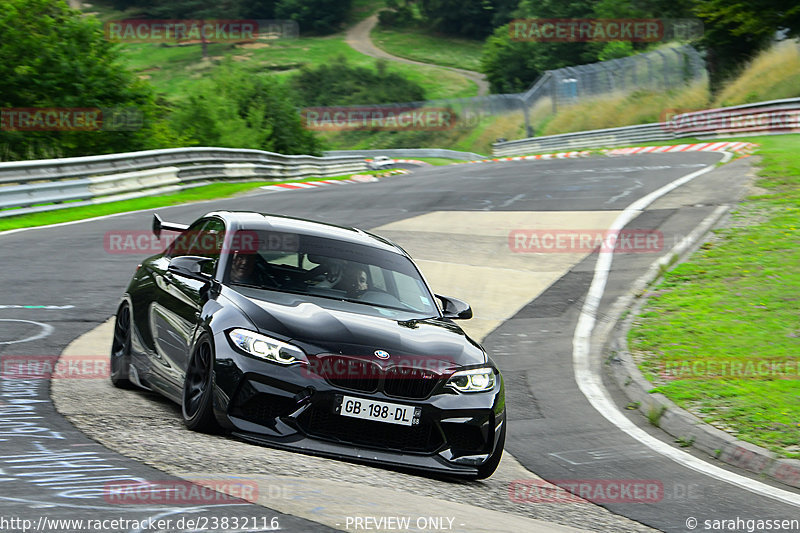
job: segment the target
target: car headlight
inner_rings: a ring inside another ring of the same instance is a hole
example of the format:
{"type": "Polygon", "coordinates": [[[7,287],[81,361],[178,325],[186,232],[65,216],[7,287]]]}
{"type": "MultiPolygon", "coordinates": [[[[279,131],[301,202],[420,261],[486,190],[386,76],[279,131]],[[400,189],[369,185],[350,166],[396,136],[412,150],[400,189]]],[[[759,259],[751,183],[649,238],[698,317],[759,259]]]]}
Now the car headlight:
{"type": "Polygon", "coordinates": [[[481,368],[459,371],[454,373],[447,382],[447,386],[452,388],[460,392],[481,392],[491,390],[495,387],[495,376],[492,368],[481,368]]]}
{"type": "Polygon", "coordinates": [[[235,346],[247,353],[254,356],[265,360],[283,365],[290,365],[306,361],[304,352],[299,348],[290,344],[247,330],[241,329],[234,329],[227,334],[235,346]]]}

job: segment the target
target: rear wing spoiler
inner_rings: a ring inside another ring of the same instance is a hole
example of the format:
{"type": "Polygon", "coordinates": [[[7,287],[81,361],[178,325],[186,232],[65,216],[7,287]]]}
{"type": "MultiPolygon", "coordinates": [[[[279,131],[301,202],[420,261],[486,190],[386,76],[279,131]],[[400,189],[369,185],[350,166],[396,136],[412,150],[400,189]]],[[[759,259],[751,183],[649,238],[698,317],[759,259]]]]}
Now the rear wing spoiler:
{"type": "Polygon", "coordinates": [[[154,214],[154,217],[152,226],[152,230],[155,236],[159,239],[161,234],[162,230],[174,231],[179,232],[185,231],[190,226],[182,224],[168,222],[164,222],[158,214],[154,214]]]}

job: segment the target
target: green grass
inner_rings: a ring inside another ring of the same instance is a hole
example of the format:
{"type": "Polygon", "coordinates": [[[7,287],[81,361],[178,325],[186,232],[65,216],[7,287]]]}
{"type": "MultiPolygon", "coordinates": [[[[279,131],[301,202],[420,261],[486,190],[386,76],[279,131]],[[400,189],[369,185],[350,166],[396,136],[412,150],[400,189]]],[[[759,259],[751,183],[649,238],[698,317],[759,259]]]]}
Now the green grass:
{"type": "Polygon", "coordinates": [[[584,99],[573,105],[560,105],[555,114],[542,115],[538,120],[534,120],[534,127],[539,135],[551,135],[572,132],[660,122],[664,120],[663,113],[667,109],[698,110],[708,108],[710,95],[707,83],[697,82],[688,86],[666,90],[639,90],[627,93],[609,94],[594,98],[584,99]]]}
{"type": "MultiPolygon", "coordinates": [[[[376,70],[376,60],[355,51],[346,44],[343,34],[323,37],[310,37],[240,44],[224,43],[211,43],[208,47],[208,59],[203,59],[200,45],[179,46],[144,43],[121,43],[123,59],[134,72],[154,85],[158,91],[171,100],[179,99],[196,81],[205,77],[228,56],[253,73],[271,72],[282,79],[293,74],[304,66],[314,67],[330,63],[339,56],[345,57],[351,65],[364,67],[376,70]]],[[[428,99],[473,96],[477,94],[477,86],[456,73],[444,72],[434,67],[421,67],[388,62],[386,71],[399,73],[422,86],[428,99]]]]}
{"type": "Polygon", "coordinates": [[[376,26],[371,33],[371,38],[375,45],[393,55],[417,61],[439,65],[453,67],[475,71],[479,71],[483,44],[481,41],[448,37],[441,37],[422,31],[417,31],[405,28],[401,31],[386,29],[376,26]]]}
{"type": "MultiPolygon", "coordinates": [[[[250,181],[237,183],[215,183],[165,195],[133,199],[88,206],[82,206],[54,211],[0,218],[0,231],[39,226],[86,219],[106,215],[175,205],[206,200],[226,198],[250,191],[259,187],[281,183],[286,181],[250,181]]],[[[353,174],[341,176],[324,178],[329,180],[346,179],[353,174]]],[[[291,183],[313,181],[321,178],[308,178],[301,180],[292,180],[291,183]]]]}
{"type": "Polygon", "coordinates": [[[727,106],[800,96],[800,43],[795,40],[785,40],[762,52],[743,68],[741,72],[735,79],[731,80],[715,98],[714,106],[727,106]]]}
{"type": "Polygon", "coordinates": [[[640,369],[657,385],[655,389],[712,424],[732,432],[741,439],[767,448],[786,457],[800,458],[800,368],[800,240],[800,134],[754,138],[761,146],[758,152],[763,158],[756,185],[765,189],[765,194],[748,198],[738,209],[731,227],[717,232],[716,238],[704,244],[692,259],[667,273],[648,301],[629,334],[630,347],[640,361],[640,369]],[[776,363],[774,372],[758,363],[776,363]],[[709,372],[710,362],[717,368],[709,372]]]}
{"type": "Polygon", "coordinates": [[[345,149],[360,150],[394,148],[444,148],[481,154],[491,154],[491,144],[499,137],[510,139],[522,137],[524,131],[522,113],[510,113],[502,115],[483,117],[475,124],[463,125],[457,122],[455,127],[449,130],[435,131],[370,132],[366,131],[334,132],[326,132],[320,135],[330,150],[345,149]]]}

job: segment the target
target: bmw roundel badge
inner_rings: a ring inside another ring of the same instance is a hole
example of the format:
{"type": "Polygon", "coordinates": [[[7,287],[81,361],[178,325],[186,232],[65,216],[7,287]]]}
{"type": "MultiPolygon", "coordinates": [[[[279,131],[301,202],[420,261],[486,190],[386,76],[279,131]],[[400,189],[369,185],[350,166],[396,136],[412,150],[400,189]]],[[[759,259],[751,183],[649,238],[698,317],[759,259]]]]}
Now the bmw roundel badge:
{"type": "Polygon", "coordinates": [[[384,360],[389,358],[390,354],[387,352],[383,350],[375,350],[374,355],[380,359],[384,360]]]}

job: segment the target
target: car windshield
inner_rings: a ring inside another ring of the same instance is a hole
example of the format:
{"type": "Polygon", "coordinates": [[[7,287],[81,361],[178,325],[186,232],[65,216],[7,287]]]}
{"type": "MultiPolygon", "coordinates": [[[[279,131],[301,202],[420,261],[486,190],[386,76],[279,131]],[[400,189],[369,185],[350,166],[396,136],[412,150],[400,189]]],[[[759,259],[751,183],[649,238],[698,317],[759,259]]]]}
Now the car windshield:
{"type": "Polygon", "coordinates": [[[227,284],[297,294],[304,294],[405,311],[418,312],[428,317],[437,316],[438,312],[431,294],[412,261],[400,254],[370,246],[317,236],[264,230],[245,230],[234,235],[231,256],[224,279],[227,284]]]}

